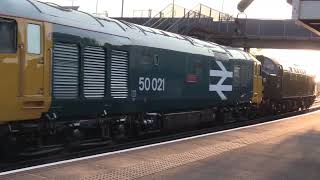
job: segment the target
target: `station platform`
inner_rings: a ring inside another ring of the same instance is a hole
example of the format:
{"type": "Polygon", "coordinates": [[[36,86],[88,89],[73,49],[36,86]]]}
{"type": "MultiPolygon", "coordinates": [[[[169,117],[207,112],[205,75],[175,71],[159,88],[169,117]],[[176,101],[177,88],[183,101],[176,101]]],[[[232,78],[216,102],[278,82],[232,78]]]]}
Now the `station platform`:
{"type": "Polygon", "coordinates": [[[63,180],[77,179],[86,180],[106,180],[113,179],[120,180],[141,179],[145,180],[154,179],[171,179],[178,180],[201,179],[247,179],[298,179],[296,180],[320,179],[320,111],[316,111],[311,113],[306,114],[257,125],[230,130],[175,142],[109,155],[52,166],[40,168],[8,175],[0,176],[0,180],[44,180],[48,179],[63,180]]]}

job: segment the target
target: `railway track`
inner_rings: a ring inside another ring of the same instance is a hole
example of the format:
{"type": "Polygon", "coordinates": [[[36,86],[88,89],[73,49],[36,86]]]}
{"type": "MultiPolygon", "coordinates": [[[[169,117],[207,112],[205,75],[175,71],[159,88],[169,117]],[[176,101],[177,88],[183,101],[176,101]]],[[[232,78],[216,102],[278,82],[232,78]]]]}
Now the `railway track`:
{"type": "Polygon", "coordinates": [[[318,110],[320,110],[320,103],[319,98],[315,103],[310,109],[296,112],[291,112],[273,116],[269,116],[255,119],[247,121],[238,121],[208,128],[197,129],[184,132],[176,133],[172,133],[168,135],[164,135],[158,134],[150,138],[142,137],[135,139],[130,139],[130,142],[123,142],[116,144],[109,144],[107,147],[105,146],[93,148],[72,152],[62,151],[57,155],[50,154],[46,157],[42,156],[36,156],[28,158],[20,158],[10,162],[0,163],[0,175],[8,173],[11,171],[38,166],[45,164],[56,163],[60,161],[64,161],[73,159],[78,158],[111,152],[123,150],[131,148],[153,144],[185,138],[194,136],[221,131],[241,127],[257,124],[269,121],[272,121],[287,117],[294,116],[318,110]]]}

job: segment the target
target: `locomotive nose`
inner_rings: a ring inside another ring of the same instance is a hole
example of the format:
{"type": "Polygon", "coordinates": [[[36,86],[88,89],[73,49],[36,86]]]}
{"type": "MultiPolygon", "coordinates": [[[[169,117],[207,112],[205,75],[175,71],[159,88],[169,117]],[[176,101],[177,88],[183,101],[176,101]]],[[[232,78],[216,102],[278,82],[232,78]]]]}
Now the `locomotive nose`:
{"type": "Polygon", "coordinates": [[[8,117],[14,105],[12,104],[15,100],[17,96],[17,90],[18,90],[17,86],[19,78],[18,60],[17,49],[17,35],[16,37],[17,29],[16,21],[3,18],[0,17],[0,32],[1,36],[0,41],[0,80],[1,84],[0,93],[0,124],[11,118],[8,117]]]}
{"type": "Polygon", "coordinates": [[[44,28],[43,23],[19,18],[0,16],[0,87],[0,124],[20,120],[31,120],[40,119],[44,113],[48,111],[51,99],[49,92],[49,76],[44,77],[44,71],[49,69],[49,63],[44,62],[50,60],[51,54],[44,50],[44,46],[50,49],[51,45],[51,39],[43,37],[44,33],[50,34],[51,26],[47,24],[48,28],[44,28]],[[46,89],[44,89],[44,84],[46,84],[46,89]]]}

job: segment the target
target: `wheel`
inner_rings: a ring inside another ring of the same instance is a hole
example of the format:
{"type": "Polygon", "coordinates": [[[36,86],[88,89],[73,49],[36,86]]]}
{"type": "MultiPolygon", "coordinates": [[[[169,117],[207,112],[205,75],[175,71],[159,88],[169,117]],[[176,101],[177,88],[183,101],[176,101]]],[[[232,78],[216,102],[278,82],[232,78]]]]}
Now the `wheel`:
{"type": "Polygon", "coordinates": [[[8,137],[4,137],[0,138],[0,142],[4,144],[3,146],[0,146],[0,159],[4,161],[12,161],[18,154],[20,149],[16,142],[16,138],[15,138],[11,136],[6,136],[8,137]]]}

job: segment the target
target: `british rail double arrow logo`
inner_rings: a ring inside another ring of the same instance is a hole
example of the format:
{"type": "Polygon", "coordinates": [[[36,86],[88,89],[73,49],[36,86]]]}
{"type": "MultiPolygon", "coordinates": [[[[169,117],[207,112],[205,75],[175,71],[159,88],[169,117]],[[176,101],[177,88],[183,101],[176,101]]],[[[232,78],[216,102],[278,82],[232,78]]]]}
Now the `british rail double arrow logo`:
{"type": "Polygon", "coordinates": [[[209,91],[213,91],[217,92],[217,93],[222,100],[227,100],[227,98],[223,92],[228,92],[232,91],[232,85],[223,85],[223,84],[227,78],[232,78],[233,76],[233,72],[227,71],[225,67],[222,62],[218,61],[216,61],[217,64],[221,70],[210,70],[210,77],[221,77],[221,78],[218,83],[214,85],[210,84],[209,87],[209,91]]]}

